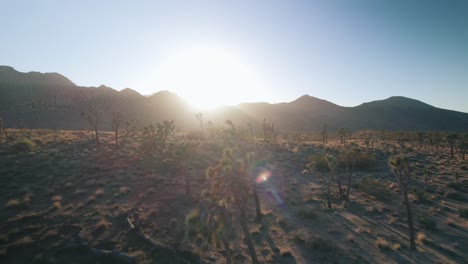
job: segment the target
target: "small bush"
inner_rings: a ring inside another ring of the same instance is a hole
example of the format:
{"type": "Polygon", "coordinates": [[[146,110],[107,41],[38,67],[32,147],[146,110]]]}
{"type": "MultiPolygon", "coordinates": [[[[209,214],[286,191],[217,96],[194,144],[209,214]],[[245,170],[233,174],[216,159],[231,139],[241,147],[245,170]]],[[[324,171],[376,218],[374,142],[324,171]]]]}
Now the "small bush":
{"type": "Polygon", "coordinates": [[[28,152],[32,151],[35,147],[36,146],[31,140],[27,139],[24,139],[16,141],[12,146],[11,145],[13,151],[16,152],[28,152]]]}
{"type": "Polygon", "coordinates": [[[437,228],[437,223],[434,219],[427,217],[421,217],[420,216],[419,221],[427,230],[436,230],[437,228]]]}
{"type": "Polygon", "coordinates": [[[413,192],[417,200],[422,203],[430,203],[430,197],[426,191],[422,189],[414,187],[413,190],[413,192]]]}
{"type": "Polygon", "coordinates": [[[376,158],[374,154],[369,152],[362,152],[357,154],[356,161],[355,169],[358,170],[367,170],[372,168],[375,167],[376,163],[376,158]]]}
{"type": "Polygon", "coordinates": [[[316,164],[315,165],[315,166],[318,171],[328,171],[330,170],[328,164],[328,163],[325,152],[320,154],[316,153],[317,154],[312,154],[309,158],[310,161],[316,164]]]}

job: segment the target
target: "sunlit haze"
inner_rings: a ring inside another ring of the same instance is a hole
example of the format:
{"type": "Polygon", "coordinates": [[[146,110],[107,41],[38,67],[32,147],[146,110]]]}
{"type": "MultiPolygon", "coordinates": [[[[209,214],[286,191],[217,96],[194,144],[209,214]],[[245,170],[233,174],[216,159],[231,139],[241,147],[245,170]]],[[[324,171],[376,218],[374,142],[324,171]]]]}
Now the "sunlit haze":
{"type": "Polygon", "coordinates": [[[215,46],[201,46],[194,45],[177,51],[172,54],[168,54],[167,59],[161,61],[154,72],[155,77],[154,82],[160,86],[171,90],[182,96],[187,101],[199,108],[213,108],[225,105],[233,105],[242,102],[264,100],[270,99],[268,92],[265,88],[261,80],[260,73],[256,71],[247,63],[247,59],[215,46]]]}
{"type": "Polygon", "coordinates": [[[286,1],[247,0],[231,1],[45,1],[3,1],[0,10],[2,45],[0,52],[0,65],[9,65],[20,71],[59,72],[81,86],[98,86],[102,84],[120,90],[129,87],[147,96],[162,90],[172,90],[197,106],[210,107],[222,104],[234,104],[246,101],[286,102],[307,94],[345,106],[351,106],[396,95],[414,98],[438,107],[468,112],[468,73],[468,1],[406,0],[382,1],[366,0],[344,1],[340,0],[286,1]]]}

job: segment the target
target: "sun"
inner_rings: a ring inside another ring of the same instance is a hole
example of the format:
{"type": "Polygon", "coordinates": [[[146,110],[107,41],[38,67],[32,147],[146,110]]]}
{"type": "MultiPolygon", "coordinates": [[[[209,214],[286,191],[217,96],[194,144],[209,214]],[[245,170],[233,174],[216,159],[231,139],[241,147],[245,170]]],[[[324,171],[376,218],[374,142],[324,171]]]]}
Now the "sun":
{"type": "Polygon", "coordinates": [[[237,56],[223,49],[213,47],[199,46],[195,46],[177,52],[171,55],[158,66],[156,85],[161,88],[173,91],[182,97],[194,106],[200,109],[211,109],[225,105],[234,105],[242,102],[253,101],[258,101],[265,97],[265,91],[262,82],[260,82],[259,74],[253,70],[251,66],[237,56]]]}

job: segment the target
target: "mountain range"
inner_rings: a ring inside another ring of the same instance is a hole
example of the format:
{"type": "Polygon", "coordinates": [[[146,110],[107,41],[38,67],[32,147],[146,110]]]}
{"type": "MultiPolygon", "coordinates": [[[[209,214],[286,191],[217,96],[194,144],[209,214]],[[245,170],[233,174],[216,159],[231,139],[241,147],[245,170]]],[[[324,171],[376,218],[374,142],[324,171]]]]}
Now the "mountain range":
{"type": "MultiPolygon", "coordinates": [[[[198,111],[177,95],[169,91],[161,91],[149,96],[142,95],[136,91],[128,88],[118,91],[107,86],[89,87],[79,86],[59,73],[19,72],[8,66],[0,66],[0,115],[7,127],[19,127],[59,129],[84,129],[89,127],[86,121],[81,118],[80,113],[92,107],[97,107],[102,113],[102,129],[110,129],[112,112],[121,112],[129,119],[135,120],[141,125],[153,124],[166,120],[174,120],[177,126],[186,131],[199,129],[199,122],[194,116],[198,111]]],[[[308,95],[304,95],[293,101],[273,104],[267,103],[244,103],[234,106],[226,106],[216,110],[203,112],[204,122],[212,121],[215,126],[222,126],[227,119],[239,125],[250,123],[260,127],[264,118],[276,124],[276,128],[282,131],[317,131],[325,122],[331,130],[346,128],[354,130],[367,129],[406,130],[439,130],[464,131],[468,130],[468,113],[437,108],[417,100],[399,96],[395,96],[382,100],[369,102],[353,107],[345,107],[308,95]]]]}

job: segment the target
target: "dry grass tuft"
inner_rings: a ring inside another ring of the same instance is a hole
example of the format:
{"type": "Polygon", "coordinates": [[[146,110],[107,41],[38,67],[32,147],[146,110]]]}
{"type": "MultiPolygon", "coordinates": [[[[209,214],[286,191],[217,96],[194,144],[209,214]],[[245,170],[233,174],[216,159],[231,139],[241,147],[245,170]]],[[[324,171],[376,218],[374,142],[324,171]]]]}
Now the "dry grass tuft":
{"type": "Polygon", "coordinates": [[[96,190],[94,195],[97,197],[102,196],[104,194],[104,190],[101,188],[96,190]]]}
{"type": "Polygon", "coordinates": [[[383,238],[382,237],[378,237],[376,241],[376,246],[381,249],[390,249],[390,245],[388,241],[387,241],[383,238]]]}
{"type": "Polygon", "coordinates": [[[60,201],[55,201],[52,205],[52,207],[56,210],[60,209],[62,207],[60,201]]]}
{"type": "Polygon", "coordinates": [[[54,195],[56,196],[53,196],[51,200],[54,202],[61,202],[62,200],[62,196],[58,195],[54,195]]]}
{"type": "Polygon", "coordinates": [[[398,251],[399,249],[400,251],[402,247],[401,244],[397,243],[396,243],[394,244],[393,245],[393,250],[398,251]]]}
{"type": "Polygon", "coordinates": [[[16,208],[20,206],[21,204],[19,200],[20,199],[11,199],[6,203],[6,207],[9,208],[16,208]]]}
{"type": "Polygon", "coordinates": [[[130,188],[126,186],[123,186],[119,188],[119,194],[120,194],[124,195],[129,193],[130,192],[130,188]]]}
{"type": "Polygon", "coordinates": [[[416,237],[416,241],[419,245],[423,245],[424,243],[427,239],[426,235],[424,233],[420,232],[419,232],[416,237]]]}

